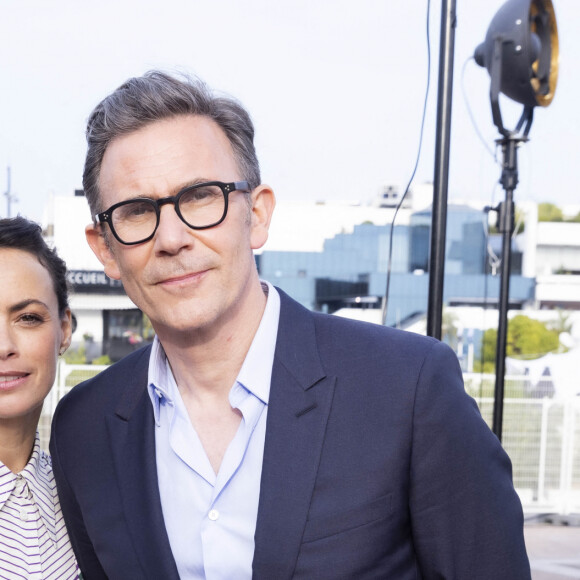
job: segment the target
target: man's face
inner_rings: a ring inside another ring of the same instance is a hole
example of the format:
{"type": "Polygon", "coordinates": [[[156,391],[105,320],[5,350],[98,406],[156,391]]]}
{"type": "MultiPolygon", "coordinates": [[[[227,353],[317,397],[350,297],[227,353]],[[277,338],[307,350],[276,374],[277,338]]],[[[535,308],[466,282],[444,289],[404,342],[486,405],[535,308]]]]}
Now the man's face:
{"type": "MultiPolygon", "coordinates": [[[[259,285],[252,250],[261,247],[266,241],[269,222],[274,203],[273,192],[266,186],[260,186],[252,192],[251,208],[243,192],[229,194],[229,207],[226,219],[216,227],[205,230],[192,230],[180,220],[171,204],[162,205],[159,226],[153,240],[129,247],[120,243],[107,231],[108,246],[96,228],[87,227],[87,239],[111,278],[121,279],[128,295],[150,318],[158,334],[168,340],[185,332],[208,330],[214,332],[241,316],[256,303],[253,297],[259,285]]],[[[234,182],[242,179],[227,137],[215,122],[202,116],[182,116],[153,123],[138,131],[115,139],[106,150],[101,167],[99,185],[103,210],[118,202],[137,197],[161,198],[174,195],[185,186],[202,181],[234,182]]]]}

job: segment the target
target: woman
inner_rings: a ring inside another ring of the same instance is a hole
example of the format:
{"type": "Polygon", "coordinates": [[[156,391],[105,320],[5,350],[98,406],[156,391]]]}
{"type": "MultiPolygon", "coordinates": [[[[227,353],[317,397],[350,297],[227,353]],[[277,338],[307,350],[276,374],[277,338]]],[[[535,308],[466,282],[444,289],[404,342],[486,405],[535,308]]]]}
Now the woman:
{"type": "Polygon", "coordinates": [[[44,243],[39,226],[21,217],[0,220],[0,577],[14,579],[70,579],[79,577],[79,571],[66,531],[56,491],[50,459],[40,448],[37,427],[44,401],[54,382],[58,355],[64,353],[71,340],[71,313],[68,304],[65,263],[44,243]]]}

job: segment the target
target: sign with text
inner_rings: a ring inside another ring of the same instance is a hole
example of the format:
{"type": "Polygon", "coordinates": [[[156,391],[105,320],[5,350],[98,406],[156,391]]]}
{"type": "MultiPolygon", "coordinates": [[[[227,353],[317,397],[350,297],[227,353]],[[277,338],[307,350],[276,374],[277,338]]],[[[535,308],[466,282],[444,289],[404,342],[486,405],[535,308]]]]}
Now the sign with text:
{"type": "Polygon", "coordinates": [[[67,279],[76,292],[83,293],[121,294],[125,293],[121,282],[110,278],[102,271],[69,270],[67,274],[67,279]]]}

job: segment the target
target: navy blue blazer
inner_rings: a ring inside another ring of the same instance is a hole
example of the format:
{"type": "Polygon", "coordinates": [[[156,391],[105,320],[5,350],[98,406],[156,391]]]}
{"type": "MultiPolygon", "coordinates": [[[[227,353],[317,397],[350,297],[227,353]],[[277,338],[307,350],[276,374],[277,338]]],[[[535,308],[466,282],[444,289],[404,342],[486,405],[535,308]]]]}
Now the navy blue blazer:
{"type": "MultiPolygon", "coordinates": [[[[511,464],[501,446],[482,419],[474,401],[465,393],[456,355],[439,341],[388,328],[310,312],[281,292],[281,312],[270,394],[252,577],[265,580],[304,579],[418,579],[515,580],[531,578],[524,542],[522,508],[511,481],[511,464]]],[[[59,494],[71,541],[85,578],[176,580],[178,575],[163,520],[157,481],[152,407],[146,389],[149,349],[145,347],[76,388],[61,400],[54,416],[50,446],[59,494]]]]}

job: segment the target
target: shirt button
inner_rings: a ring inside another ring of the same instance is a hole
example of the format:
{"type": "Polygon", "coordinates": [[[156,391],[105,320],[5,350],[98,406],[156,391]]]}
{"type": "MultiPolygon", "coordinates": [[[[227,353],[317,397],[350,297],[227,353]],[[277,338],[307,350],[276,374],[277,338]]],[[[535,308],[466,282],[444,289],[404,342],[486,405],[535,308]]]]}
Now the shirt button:
{"type": "Polygon", "coordinates": [[[27,512],[23,510],[21,510],[19,516],[20,514],[20,519],[23,521],[27,521],[29,517],[27,512]]]}
{"type": "Polygon", "coordinates": [[[215,521],[218,520],[219,516],[220,515],[218,510],[217,510],[214,509],[209,512],[208,517],[211,521],[215,521]]]}

